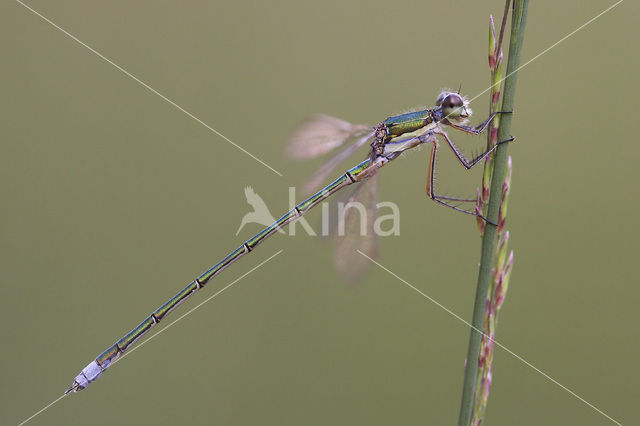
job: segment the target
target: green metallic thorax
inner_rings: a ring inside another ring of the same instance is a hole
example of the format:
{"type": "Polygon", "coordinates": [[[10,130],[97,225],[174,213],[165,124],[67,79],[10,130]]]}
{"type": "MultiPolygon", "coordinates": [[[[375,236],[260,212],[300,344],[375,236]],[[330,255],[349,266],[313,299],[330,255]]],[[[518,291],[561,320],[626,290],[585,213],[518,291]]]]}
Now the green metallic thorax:
{"type": "Polygon", "coordinates": [[[428,110],[417,111],[390,117],[385,120],[380,124],[387,128],[387,140],[404,134],[416,131],[432,123],[433,122],[432,111],[427,109],[428,110]]]}

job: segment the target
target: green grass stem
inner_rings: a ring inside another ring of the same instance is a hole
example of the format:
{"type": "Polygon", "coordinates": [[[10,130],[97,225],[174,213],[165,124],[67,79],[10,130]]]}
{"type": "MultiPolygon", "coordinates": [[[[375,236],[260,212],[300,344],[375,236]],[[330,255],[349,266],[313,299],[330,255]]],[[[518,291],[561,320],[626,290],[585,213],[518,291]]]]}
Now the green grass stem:
{"type": "MultiPolygon", "coordinates": [[[[467,354],[463,390],[459,416],[459,426],[469,426],[471,422],[478,366],[478,360],[481,343],[486,302],[491,281],[491,272],[496,249],[497,229],[494,225],[486,224],[483,235],[481,256],[472,323],[467,354]]],[[[514,0],[506,76],[504,84],[502,107],[505,111],[513,110],[515,101],[515,90],[521,51],[523,43],[528,4],[528,0],[514,0]]],[[[488,203],[487,218],[497,224],[503,184],[507,162],[508,144],[502,144],[496,149],[494,157],[494,168],[491,182],[490,197],[488,203]]],[[[513,114],[505,114],[501,116],[498,140],[505,140],[509,138],[513,114]]]]}

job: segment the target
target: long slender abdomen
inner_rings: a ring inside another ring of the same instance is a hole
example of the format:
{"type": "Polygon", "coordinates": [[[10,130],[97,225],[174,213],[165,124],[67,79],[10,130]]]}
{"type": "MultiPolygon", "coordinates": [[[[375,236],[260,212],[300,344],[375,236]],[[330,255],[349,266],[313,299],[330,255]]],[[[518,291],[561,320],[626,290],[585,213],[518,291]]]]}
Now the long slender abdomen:
{"type": "MultiPolygon", "coordinates": [[[[65,393],[80,391],[99,378],[104,371],[109,367],[155,325],[180,304],[193,294],[205,286],[207,282],[241,257],[250,252],[258,245],[278,230],[306,213],[310,209],[342,188],[367,177],[371,162],[367,159],[349,170],[333,182],[296,206],[275,222],[248,240],[218,263],[199,276],[168,301],[157,309],[141,323],[96,358],[77,375],[72,385],[65,393]]],[[[381,158],[379,168],[389,160],[381,158]]]]}

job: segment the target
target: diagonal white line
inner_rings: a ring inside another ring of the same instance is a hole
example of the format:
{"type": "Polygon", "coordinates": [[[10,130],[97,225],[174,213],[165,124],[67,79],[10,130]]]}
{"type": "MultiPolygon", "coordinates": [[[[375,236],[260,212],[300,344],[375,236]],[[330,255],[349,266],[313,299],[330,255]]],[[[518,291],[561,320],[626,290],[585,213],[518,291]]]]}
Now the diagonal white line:
{"type": "Polygon", "coordinates": [[[19,422],[18,426],[21,426],[25,424],[49,408],[54,405],[62,399],[67,396],[67,394],[63,394],[63,395],[59,397],[35,413],[31,416],[20,423],[19,422]]]}
{"type": "MultiPolygon", "coordinates": [[[[539,58],[564,41],[572,36],[615,7],[625,0],[619,0],[571,32],[539,53],[528,61],[518,67],[513,71],[502,78],[495,83],[468,100],[469,104],[490,90],[501,83],[509,77],[539,58]]],[[[446,120],[453,112],[445,117],[446,120]]]]}
{"type": "Polygon", "coordinates": [[[361,251],[359,250],[355,250],[360,254],[381,268],[413,290],[421,295],[473,330],[481,334],[511,355],[538,373],[599,413],[617,425],[622,426],[620,423],[568,388],[541,370],[494,339],[487,335],[481,330],[478,329],[458,315],[431,297],[408,282],[361,251]]]}
{"type": "Polygon", "coordinates": [[[179,317],[150,337],[134,347],[121,357],[114,362],[113,364],[120,361],[133,352],[174,325],[179,321],[183,319],[220,294],[241,280],[245,277],[271,260],[283,252],[283,248],[248,271],[203,301],[179,317]]]}
{"type": "MultiPolygon", "coordinates": [[[[174,325],[179,321],[186,317],[205,304],[259,268],[283,252],[283,248],[254,267],[236,279],[226,286],[219,290],[178,318],[173,321],[153,335],[136,346],[114,362],[112,365],[120,361],[133,352],[174,325]]],[[[22,422],[17,425],[22,426],[55,404],[69,394],[63,394],[63,395],[47,405],[22,422]]]]}
{"type": "Polygon", "coordinates": [[[523,64],[518,67],[513,71],[505,76],[493,85],[484,90],[469,100],[469,103],[473,101],[488,91],[494,86],[499,84],[506,79],[548,52],[552,49],[572,36],[617,6],[625,0],[619,0],[571,32],[527,61],[523,64]]]}
{"type": "Polygon", "coordinates": [[[173,106],[232,145],[281,177],[284,175],[239,145],[228,138],[193,114],[153,88],[102,54],[98,51],[56,24],[52,21],[24,3],[20,0],[15,1],[69,37],[95,54],[135,81],[173,106]]]}

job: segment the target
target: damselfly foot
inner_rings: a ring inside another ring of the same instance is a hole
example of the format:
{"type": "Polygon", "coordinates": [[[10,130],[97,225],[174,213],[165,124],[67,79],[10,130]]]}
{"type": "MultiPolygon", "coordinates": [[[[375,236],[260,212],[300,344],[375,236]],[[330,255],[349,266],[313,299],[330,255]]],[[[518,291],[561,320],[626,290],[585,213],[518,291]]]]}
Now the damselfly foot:
{"type": "Polygon", "coordinates": [[[514,136],[510,136],[510,137],[504,140],[497,142],[495,146],[494,147],[502,144],[505,143],[511,142],[515,140],[515,138],[514,136]]]}

